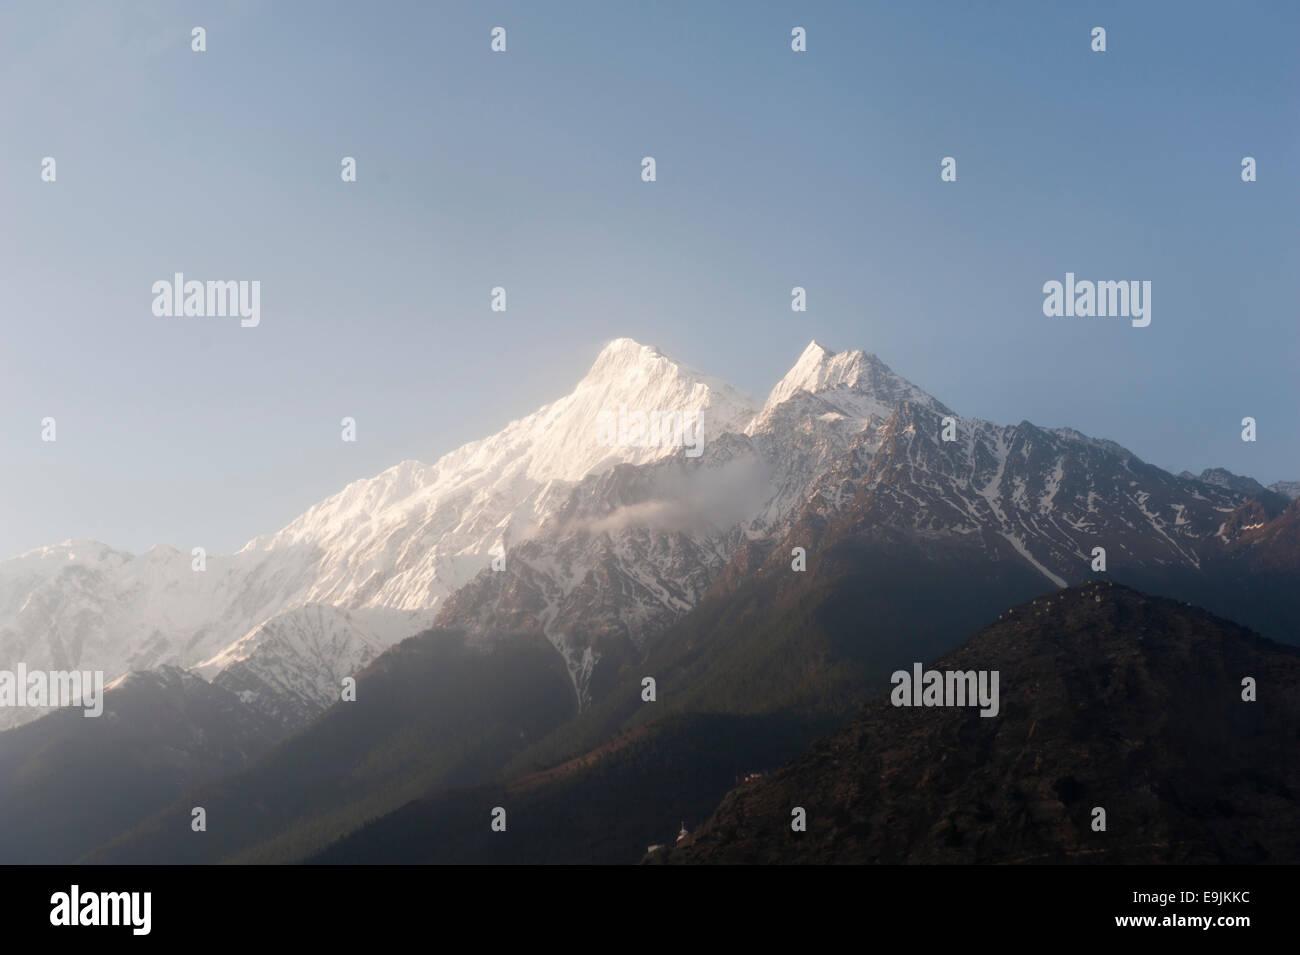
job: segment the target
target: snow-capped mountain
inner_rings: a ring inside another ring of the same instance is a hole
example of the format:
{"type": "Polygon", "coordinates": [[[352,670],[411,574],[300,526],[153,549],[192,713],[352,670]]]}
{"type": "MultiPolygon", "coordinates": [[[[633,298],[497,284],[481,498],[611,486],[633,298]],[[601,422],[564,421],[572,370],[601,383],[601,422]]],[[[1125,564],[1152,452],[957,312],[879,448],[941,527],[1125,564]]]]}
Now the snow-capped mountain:
{"type": "Polygon", "coordinates": [[[862,351],[833,352],[813,342],[740,435],[719,436],[698,461],[669,459],[639,468],[621,468],[579,484],[547,527],[514,550],[503,573],[485,571],[445,603],[437,623],[467,632],[544,634],[564,655],[580,702],[600,695],[601,673],[637,657],[650,639],[687,613],[720,580],[726,587],[751,578],[757,561],[785,574],[793,546],[812,551],[829,539],[857,536],[914,543],[922,549],[948,548],[961,561],[1015,565],[1037,575],[1045,587],[1061,587],[1093,575],[1094,547],[1105,548],[1109,568],[1127,572],[1200,571],[1202,559],[1222,554],[1246,523],[1238,518],[1250,499],[1270,493],[1250,480],[1217,471],[1213,480],[1176,476],[1143,462],[1122,446],[1066,428],[1045,429],[1027,422],[1009,426],[960,416],[862,351]]]}
{"type": "Polygon", "coordinates": [[[344,606],[377,606],[411,610],[431,608],[486,565],[494,548],[526,538],[550,515],[574,482],[620,463],[639,464],[683,452],[680,446],[601,442],[601,415],[618,415],[620,409],[699,414],[705,435],[738,430],[752,417],[755,402],[729,386],[625,338],[606,345],[587,375],[569,395],[510,425],[494,436],[463,446],[428,467],[408,461],[370,480],[358,481],[306,512],[280,532],[251,541],[239,554],[290,554],[303,547],[315,554],[311,582],[303,591],[303,601],[344,606]]]}
{"type": "MultiPolygon", "coordinates": [[[[30,668],[103,670],[109,680],[129,671],[167,664],[213,670],[242,664],[229,678],[247,695],[255,685],[298,688],[284,704],[292,711],[326,674],[342,672],[374,651],[426,626],[439,602],[490,562],[492,554],[532,535],[582,477],[623,463],[641,464],[684,452],[681,447],[633,435],[626,441],[608,441],[600,426],[628,409],[697,420],[703,436],[744,428],[758,404],[728,385],[630,340],[617,339],[606,346],[574,391],[485,439],[463,446],[427,466],[411,460],[348,487],[313,507],[277,533],[257,538],[233,555],[207,557],[205,570],[196,570],[190,554],[159,546],[138,557],[92,541],[70,541],[0,562],[0,665],[25,661],[30,668]],[[277,623],[272,618],[311,605],[388,610],[386,617],[344,620],[321,613],[312,620],[321,630],[308,637],[302,615],[277,623]],[[329,648],[334,654],[326,664],[316,652],[329,648]]],[[[40,711],[10,708],[0,712],[0,729],[40,711]]]]}
{"type": "MultiPolygon", "coordinates": [[[[1089,577],[1095,546],[1105,548],[1109,567],[1147,565],[1198,567],[1207,542],[1215,542],[1229,514],[1246,502],[1247,495],[1227,486],[1185,480],[1146,463],[1114,442],[1091,438],[1071,429],[1044,429],[1025,421],[1010,427],[976,419],[954,418],[951,440],[945,440],[943,420],[933,409],[905,402],[870,441],[876,452],[851,501],[859,525],[873,524],[905,530],[919,536],[976,540],[992,559],[1020,558],[1057,587],[1089,577]]],[[[825,514],[845,508],[839,489],[813,495],[809,509],[825,514]]]]}
{"type": "Polygon", "coordinates": [[[565,658],[580,704],[600,691],[593,683],[597,662],[615,663],[644,648],[648,641],[695,606],[743,542],[772,537],[803,502],[815,481],[849,461],[865,469],[871,447],[857,447],[861,436],[882,426],[899,401],[916,401],[938,413],[948,413],[943,405],[897,375],[875,357],[860,351],[835,353],[813,341],[743,429],[712,438],[698,458],[672,457],[641,466],[620,466],[580,482],[536,535],[513,549],[502,570],[487,570],[449,599],[436,620],[440,626],[471,633],[544,634],[565,658]]]}
{"type": "MultiPolygon", "coordinates": [[[[287,525],[195,570],[192,555],[161,546],[135,557],[94,542],[67,542],[0,563],[0,666],[104,669],[107,678],[162,664],[193,668],[283,725],[299,725],[338,698],[340,683],[397,641],[433,624],[471,634],[544,636],[565,659],[579,704],[600,693],[601,671],[630,658],[722,581],[741,579],[762,561],[789,563],[789,544],[813,548],[821,534],[876,528],[965,545],[986,559],[1020,562],[1053,587],[1085,576],[1094,545],[1128,566],[1199,566],[1204,555],[1255,524],[1233,516],[1251,497],[1283,498],[1226,472],[1176,476],[1144,463],[1118,445],[1072,431],[965,419],[864,351],[834,352],[813,341],[762,403],[647,346],[620,338],[608,344],[572,393],[427,466],[411,460],[348,486],[287,525]],[[956,427],[951,441],[940,435],[946,419],[956,427]]],[[[33,711],[0,711],[0,728],[33,711]]]]}
{"type": "Polygon", "coordinates": [[[802,391],[815,396],[830,405],[830,412],[861,423],[873,418],[887,419],[900,403],[909,401],[948,413],[936,399],[894,373],[877,357],[859,350],[835,352],[814,341],[810,343],[792,368],[771,391],[764,406],[765,414],[781,406],[802,391]]]}

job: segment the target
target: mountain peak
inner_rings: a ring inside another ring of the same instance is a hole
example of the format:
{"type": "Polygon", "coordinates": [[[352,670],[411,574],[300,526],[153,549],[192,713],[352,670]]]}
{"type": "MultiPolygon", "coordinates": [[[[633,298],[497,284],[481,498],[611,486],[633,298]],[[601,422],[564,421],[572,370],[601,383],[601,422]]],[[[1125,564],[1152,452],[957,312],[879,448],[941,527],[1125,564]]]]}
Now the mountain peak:
{"type": "Polygon", "coordinates": [[[907,401],[946,411],[934,398],[896,374],[876,356],[858,349],[836,352],[813,339],[791,369],[772,390],[765,405],[765,410],[771,409],[792,397],[801,390],[821,397],[851,417],[868,418],[874,415],[887,418],[899,403],[907,401]]]}
{"type": "Polygon", "coordinates": [[[1257,496],[1269,494],[1269,490],[1252,478],[1234,473],[1222,467],[1204,469],[1199,476],[1194,475],[1187,471],[1180,472],[1178,477],[1220,487],[1246,495],[1257,496]]]}
{"type": "Polygon", "coordinates": [[[604,345],[587,374],[570,394],[545,407],[523,421],[544,447],[536,448],[529,472],[536,477],[576,480],[614,460],[638,464],[673,452],[671,448],[603,447],[597,440],[597,430],[601,422],[626,413],[699,415],[709,440],[729,431],[740,432],[757,410],[758,402],[727,383],[675,359],[656,348],[628,338],[617,338],[604,345]]]}
{"type": "Polygon", "coordinates": [[[608,355],[647,353],[653,355],[660,355],[659,348],[641,343],[630,337],[617,337],[605,343],[597,360],[608,355]]]}
{"type": "Polygon", "coordinates": [[[868,356],[859,349],[838,353],[813,340],[804,350],[795,364],[770,393],[767,406],[771,407],[787,399],[801,389],[815,394],[841,387],[852,387],[862,375],[863,368],[868,356]]]}
{"type": "Polygon", "coordinates": [[[611,340],[604,345],[580,385],[592,382],[603,383],[617,379],[629,373],[641,373],[653,376],[664,375],[673,375],[684,372],[688,374],[701,374],[664,354],[656,347],[642,344],[630,338],[623,337],[611,340]]]}

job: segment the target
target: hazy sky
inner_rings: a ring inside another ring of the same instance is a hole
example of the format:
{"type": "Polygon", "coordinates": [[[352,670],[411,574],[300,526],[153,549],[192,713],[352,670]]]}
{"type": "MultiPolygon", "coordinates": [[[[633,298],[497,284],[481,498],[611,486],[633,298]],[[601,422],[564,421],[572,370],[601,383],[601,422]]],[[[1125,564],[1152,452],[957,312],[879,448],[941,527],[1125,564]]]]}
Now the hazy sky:
{"type": "Polygon", "coordinates": [[[224,553],[281,526],[320,498],[408,457],[428,461],[565,393],[609,338],[629,335],[762,396],[814,338],[835,349],[862,347],[966,416],[1073,428],[1119,441],[1146,460],[1174,470],[1218,465],[1265,480],[1300,479],[1300,338],[1297,334],[1300,60],[1294,53],[1300,7],[1287,3],[645,3],[265,3],[29,3],[0,7],[0,557],[75,536],[138,551],[158,542],[224,553]],[[261,324],[153,316],[151,284],[180,270],[190,278],[261,280],[261,324]],[[1152,281],[1152,323],[1044,317],[1042,283],[1070,272],[1091,279],[1152,281]],[[340,182],[341,157],[356,156],[359,182],[340,182]],[[510,310],[490,312],[489,290],[506,286],[510,310]],[[808,288],[808,312],[790,311],[791,286],[808,288]],[[939,182],[941,157],[957,158],[958,182],[939,182]],[[1258,418],[1258,443],[1239,440],[1244,415],[1258,418]],[[507,28],[507,53],[489,51],[491,27],[507,28]],[[1107,28],[1107,53],[1090,52],[1091,27],[1107,28]],[[358,419],[358,442],[340,441],[342,416],[358,419]],[[190,51],[191,27],[207,28],[207,53],[190,51]],[[640,181],[642,156],[657,158],[658,182],[640,181]],[[1241,182],[1241,157],[1256,157],[1259,181],[1241,182]],[[791,27],[806,27],[808,52],[790,51],[791,27]],[[39,440],[43,417],[58,419],[57,443],[39,440]],[[40,181],[43,156],[57,159],[57,182],[40,181]]]}

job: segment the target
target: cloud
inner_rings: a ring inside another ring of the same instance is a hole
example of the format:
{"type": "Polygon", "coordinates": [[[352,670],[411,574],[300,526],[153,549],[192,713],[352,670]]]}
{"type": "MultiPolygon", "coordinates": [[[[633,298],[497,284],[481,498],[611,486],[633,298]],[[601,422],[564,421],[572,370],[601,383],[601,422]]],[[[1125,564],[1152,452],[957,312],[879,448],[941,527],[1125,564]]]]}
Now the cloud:
{"type": "Polygon", "coordinates": [[[738,459],[714,468],[703,467],[667,473],[652,499],[620,507],[609,515],[580,522],[577,528],[594,534],[614,533],[631,528],[642,528],[659,532],[688,532],[729,527],[754,515],[765,503],[771,491],[765,468],[755,459],[738,459]]]}

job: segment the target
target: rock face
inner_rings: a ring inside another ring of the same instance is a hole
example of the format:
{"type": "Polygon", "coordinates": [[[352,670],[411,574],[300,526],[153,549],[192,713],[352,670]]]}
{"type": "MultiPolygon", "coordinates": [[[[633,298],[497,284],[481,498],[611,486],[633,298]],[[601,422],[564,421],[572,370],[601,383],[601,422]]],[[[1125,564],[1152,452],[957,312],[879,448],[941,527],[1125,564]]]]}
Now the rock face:
{"type": "Polygon", "coordinates": [[[676,863],[828,862],[833,863],[1297,863],[1300,848],[1300,650],[1273,643],[1199,609],[1104,582],[1073,587],[1013,609],[929,669],[999,671],[1000,713],[991,719],[968,707],[895,707],[888,688],[848,727],[816,742],[804,755],[776,773],[738,786],[689,840],[655,854],[655,859],[676,863]],[[793,808],[806,810],[806,832],[791,830],[793,808]],[[1254,680],[1257,702],[1243,701],[1245,678],[1254,680]],[[1094,830],[1095,808],[1105,810],[1105,831],[1094,830]]]}

